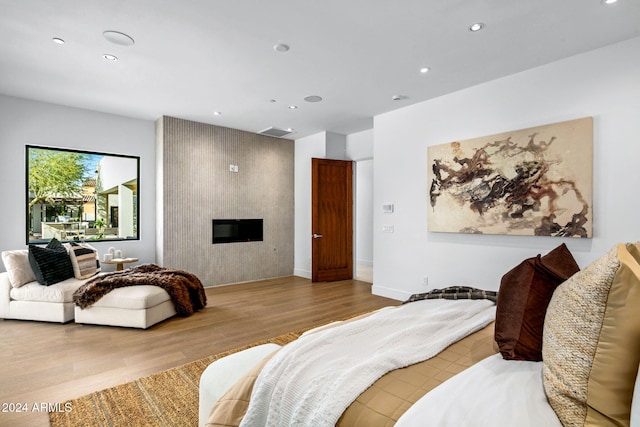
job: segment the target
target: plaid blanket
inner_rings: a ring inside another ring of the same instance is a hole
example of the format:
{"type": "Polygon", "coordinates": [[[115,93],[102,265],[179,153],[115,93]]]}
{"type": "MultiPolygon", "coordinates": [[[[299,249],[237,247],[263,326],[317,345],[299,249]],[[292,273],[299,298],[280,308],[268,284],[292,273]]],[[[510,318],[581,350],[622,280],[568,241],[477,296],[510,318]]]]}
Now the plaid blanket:
{"type": "Polygon", "coordinates": [[[409,299],[403,302],[403,304],[428,299],[449,299],[453,300],[464,299],[487,299],[495,303],[497,300],[497,292],[484,290],[465,286],[453,286],[441,289],[436,289],[423,293],[415,294],[411,295],[409,299]]]}

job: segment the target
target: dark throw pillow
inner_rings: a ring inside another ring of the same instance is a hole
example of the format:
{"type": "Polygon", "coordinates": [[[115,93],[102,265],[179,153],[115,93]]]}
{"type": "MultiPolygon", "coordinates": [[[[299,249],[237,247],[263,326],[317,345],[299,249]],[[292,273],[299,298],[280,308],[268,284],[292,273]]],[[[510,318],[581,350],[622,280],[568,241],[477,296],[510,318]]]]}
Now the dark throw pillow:
{"type": "Polygon", "coordinates": [[[38,282],[43,285],[49,286],[67,279],[73,277],[73,267],[68,253],[65,247],[56,239],[52,239],[46,248],[33,245],[29,245],[29,262],[38,282]]]}
{"type": "Polygon", "coordinates": [[[502,277],[497,299],[495,334],[495,340],[504,359],[542,361],[542,343],[544,322],[546,311],[554,291],[560,284],[579,271],[579,267],[566,245],[564,243],[543,256],[539,255],[525,260],[502,277]]]}

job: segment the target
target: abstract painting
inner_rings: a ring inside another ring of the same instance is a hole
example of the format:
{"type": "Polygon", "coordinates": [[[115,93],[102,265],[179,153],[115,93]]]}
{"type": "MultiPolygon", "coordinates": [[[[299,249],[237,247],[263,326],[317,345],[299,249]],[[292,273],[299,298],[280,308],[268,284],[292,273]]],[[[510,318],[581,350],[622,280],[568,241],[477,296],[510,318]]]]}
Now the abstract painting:
{"type": "Polygon", "coordinates": [[[593,130],[592,117],[574,120],[428,147],[429,181],[428,231],[485,234],[528,235],[587,238],[592,237],[592,151],[593,130]]]}

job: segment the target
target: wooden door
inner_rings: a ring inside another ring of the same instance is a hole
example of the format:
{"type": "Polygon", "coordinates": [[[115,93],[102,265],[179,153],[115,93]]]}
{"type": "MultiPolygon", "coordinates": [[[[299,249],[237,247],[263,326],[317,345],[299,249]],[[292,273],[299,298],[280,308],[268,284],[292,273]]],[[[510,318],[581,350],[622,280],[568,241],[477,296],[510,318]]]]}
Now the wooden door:
{"type": "Polygon", "coordinates": [[[348,161],[321,159],[312,158],[312,281],[334,281],[351,279],[353,275],[353,213],[352,162],[348,161]]]}

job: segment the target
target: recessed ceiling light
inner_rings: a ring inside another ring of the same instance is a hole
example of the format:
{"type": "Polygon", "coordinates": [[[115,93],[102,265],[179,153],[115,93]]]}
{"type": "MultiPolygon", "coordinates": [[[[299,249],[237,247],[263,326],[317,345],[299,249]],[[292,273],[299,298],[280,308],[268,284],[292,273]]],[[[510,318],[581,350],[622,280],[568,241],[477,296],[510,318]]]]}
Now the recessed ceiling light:
{"type": "Polygon", "coordinates": [[[308,102],[313,103],[320,102],[324,99],[320,96],[314,95],[312,95],[304,98],[305,101],[308,102]]]}
{"type": "Polygon", "coordinates": [[[299,108],[295,105],[290,105],[288,108],[293,110],[299,108]]]}
{"type": "Polygon", "coordinates": [[[278,43],[273,47],[275,51],[282,53],[286,52],[290,50],[290,46],[286,44],[282,43],[278,43]]]}
{"type": "Polygon", "coordinates": [[[214,110],[213,115],[218,116],[222,114],[220,111],[215,111],[214,110]]]}
{"type": "Polygon", "coordinates": [[[603,0],[602,3],[605,4],[612,4],[617,2],[619,0],[603,0]]]}
{"type": "Polygon", "coordinates": [[[103,34],[104,38],[112,43],[123,46],[130,46],[135,43],[134,39],[128,35],[121,32],[116,31],[112,31],[104,31],[103,34]]]}
{"type": "Polygon", "coordinates": [[[403,95],[393,95],[392,98],[393,101],[398,101],[406,99],[407,97],[403,95]]]}
{"type": "Polygon", "coordinates": [[[472,32],[476,32],[482,30],[485,26],[485,24],[483,23],[473,23],[469,28],[470,31],[472,32]]]}
{"type": "Polygon", "coordinates": [[[65,41],[63,39],[56,37],[55,36],[52,40],[54,43],[62,45],[63,44],[65,44],[65,41]]]}
{"type": "Polygon", "coordinates": [[[430,70],[430,68],[428,67],[424,67],[419,70],[421,74],[427,74],[430,70]]]}
{"type": "Polygon", "coordinates": [[[109,54],[104,54],[103,57],[105,60],[112,61],[117,61],[118,59],[115,55],[109,54]]]}

